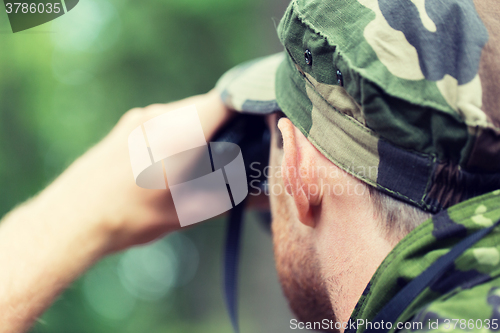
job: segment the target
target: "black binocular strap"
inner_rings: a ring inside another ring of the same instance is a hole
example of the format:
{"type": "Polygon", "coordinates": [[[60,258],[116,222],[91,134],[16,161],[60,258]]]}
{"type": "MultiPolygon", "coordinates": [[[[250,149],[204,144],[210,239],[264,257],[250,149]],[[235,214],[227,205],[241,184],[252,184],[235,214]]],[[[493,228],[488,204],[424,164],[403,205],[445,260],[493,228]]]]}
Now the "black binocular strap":
{"type": "Polygon", "coordinates": [[[239,333],[238,314],[238,295],[237,291],[239,258],[240,247],[242,231],[242,225],[245,207],[246,199],[245,200],[231,210],[230,210],[229,215],[225,247],[224,270],[224,290],[227,309],[235,332],[239,333]]]}

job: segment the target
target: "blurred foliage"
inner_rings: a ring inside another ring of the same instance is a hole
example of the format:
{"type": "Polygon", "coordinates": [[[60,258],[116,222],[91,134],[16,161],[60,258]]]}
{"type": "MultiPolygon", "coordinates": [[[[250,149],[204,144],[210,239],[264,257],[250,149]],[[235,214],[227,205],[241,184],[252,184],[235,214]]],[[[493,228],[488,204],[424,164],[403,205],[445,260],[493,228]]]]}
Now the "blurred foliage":
{"type": "MultiPolygon", "coordinates": [[[[0,17],[0,217],[42,189],[75,159],[103,137],[127,109],[154,103],[171,101],[210,90],[223,72],[240,62],[282,50],[274,29],[287,4],[286,0],[171,0],[148,2],[125,0],[82,0],[73,10],[52,22],[13,35],[2,6],[0,17]]],[[[158,243],[107,258],[72,285],[38,321],[32,332],[205,332],[232,332],[222,300],[220,272],[224,225],[223,220],[215,220],[178,235],[172,235],[158,243]]],[[[251,300],[242,307],[242,324],[246,332],[287,332],[290,315],[281,296],[274,271],[269,237],[251,222],[252,242],[245,244],[242,294],[251,300]]]]}

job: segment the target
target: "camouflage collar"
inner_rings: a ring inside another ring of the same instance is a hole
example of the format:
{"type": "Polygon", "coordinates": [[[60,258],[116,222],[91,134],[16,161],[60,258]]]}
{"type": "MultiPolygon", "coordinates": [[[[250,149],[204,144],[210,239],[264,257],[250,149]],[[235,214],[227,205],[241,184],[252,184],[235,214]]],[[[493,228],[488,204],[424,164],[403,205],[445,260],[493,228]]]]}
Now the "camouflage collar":
{"type": "MultiPolygon", "coordinates": [[[[435,261],[449,250],[462,239],[480,229],[490,226],[500,218],[500,189],[454,206],[428,220],[405,237],[391,252],[382,263],[374,275],[351,315],[351,321],[355,322],[359,319],[372,320],[388,301],[393,297],[410,281],[420,274],[435,261]]],[[[500,243],[498,239],[499,230],[495,230],[459,257],[455,262],[455,267],[446,275],[428,288],[411,305],[403,314],[398,321],[408,321],[427,305],[446,294],[455,293],[487,282],[492,280],[500,275],[500,243]]],[[[364,327],[358,327],[357,333],[364,331],[364,327]]]]}

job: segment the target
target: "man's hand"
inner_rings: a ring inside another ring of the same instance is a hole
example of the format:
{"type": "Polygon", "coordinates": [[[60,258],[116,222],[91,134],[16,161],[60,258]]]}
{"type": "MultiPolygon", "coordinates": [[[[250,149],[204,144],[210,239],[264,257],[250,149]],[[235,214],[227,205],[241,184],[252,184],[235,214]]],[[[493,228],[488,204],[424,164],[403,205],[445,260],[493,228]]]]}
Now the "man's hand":
{"type": "Polygon", "coordinates": [[[0,226],[0,303],[0,332],[20,332],[28,329],[31,324],[50,304],[56,295],[95,261],[107,254],[138,244],[148,242],[180,227],[171,196],[168,190],[150,190],[137,187],[133,176],[128,149],[128,136],[132,130],[146,121],[163,113],[193,104],[196,105],[207,141],[228,118],[230,114],[221,101],[217,93],[213,91],[208,93],[165,105],[159,104],[128,111],[111,132],[99,143],[76,161],[44,191],[6,216],[0,226]]]}
{"type": "Polygon", "coordinates": [[[144,189],[136,185],[133,176],[128,149],[128,137],[132,130],[146,121],[159,115],[192,104],[196,104],[207,142],[229,115],[216,92],[212,92],[206,95],[197,96],[169,104],[156,104],[143,108],[132,109],[126,113],[112,131],[103,140],[75,162],[52,184],[37,199],[44,208],[52,204],[51,211],[67,207],[67,214],[78,215],[82,221],[86,221],[87,227],[94,227],[107,237],[106,252],[112,252],[136,244],[148,242],[167,232],[179,229],[180,227],[171,196],[169,191],[144,189]]]}

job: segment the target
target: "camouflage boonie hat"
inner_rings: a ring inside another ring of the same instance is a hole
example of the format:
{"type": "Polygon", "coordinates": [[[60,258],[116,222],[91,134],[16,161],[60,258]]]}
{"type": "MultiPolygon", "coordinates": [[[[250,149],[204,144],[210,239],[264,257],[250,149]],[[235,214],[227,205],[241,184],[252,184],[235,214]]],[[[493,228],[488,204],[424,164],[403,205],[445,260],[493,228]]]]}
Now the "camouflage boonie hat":
{"type": "Polygon", "coordinates": [[[278,26],[278,35],[285,48],[285,52],[238,66],[224,75],[217,85],[223,100],[230,107],[238,111],[264,114],[282,110],[315,147],[339,167],[374,187],[430,212],[436,212],[472,197],[500,188],[500,110],[483,108],[482,81],[479,73],[483,50],[489,39],[488,31],[479,16],[472,0],[427,1],[423,0],[335,0],[321,1],[293,0],[278,26]]]}

